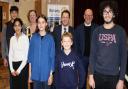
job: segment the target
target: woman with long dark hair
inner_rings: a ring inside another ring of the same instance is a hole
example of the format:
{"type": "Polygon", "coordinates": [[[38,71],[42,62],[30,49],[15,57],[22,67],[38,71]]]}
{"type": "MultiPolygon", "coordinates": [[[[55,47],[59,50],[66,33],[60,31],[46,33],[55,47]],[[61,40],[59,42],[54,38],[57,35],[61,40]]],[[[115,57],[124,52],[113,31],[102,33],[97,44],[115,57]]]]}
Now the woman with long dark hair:
{"type": "Polygon", "coordinates": [[[28,66],[26,65],[27,63],[27,59],[29,44],[29,40],[27,36],[22,32],[22,29],[23,23],[20,18],[16,18],[14,21],[13,26],[15,32],[14,36],[11,37],[10,42],[9,57],[9,65],[11,74],[10,76],[12,80],[12,89],[28,89],[28,85],[27,81],[28,77],[28,66]]]}

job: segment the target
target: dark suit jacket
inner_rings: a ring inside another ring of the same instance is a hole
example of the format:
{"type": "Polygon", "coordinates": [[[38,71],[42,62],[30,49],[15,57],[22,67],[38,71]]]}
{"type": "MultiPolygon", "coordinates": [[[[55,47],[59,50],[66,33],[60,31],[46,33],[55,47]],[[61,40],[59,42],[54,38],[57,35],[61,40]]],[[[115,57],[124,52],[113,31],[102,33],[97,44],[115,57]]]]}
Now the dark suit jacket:
{"type": "MultiPolygon", "coordinates": [[[[53,32],[53,36],[55,41],[56,52],[60,52],[61,50],[61,39],[62,29],[62,25],[58,25],[60,26],[55,27],[53,32]]],[[[71,35],[74,35],[74,31],[73,27],[69,26],[69,32],[73,34],[71,35]]]]}
{"type": "MultiPolygon", "coordinates": [[[[85,45],[85,38],[84,34],[85,36],[84,31],[85,27],[84,29],[84,23],[80,25],[75,29],[75,46],[77,47],[75,47],[77,51],[80,55],[81,56],[85,55],[84,54],[84,53],[85,47],[84,49],[85,45]]],[[[91,31],[91,36],[93,32],[93,31],[98,25],[93,23],[92,22],[91,31]]]]}

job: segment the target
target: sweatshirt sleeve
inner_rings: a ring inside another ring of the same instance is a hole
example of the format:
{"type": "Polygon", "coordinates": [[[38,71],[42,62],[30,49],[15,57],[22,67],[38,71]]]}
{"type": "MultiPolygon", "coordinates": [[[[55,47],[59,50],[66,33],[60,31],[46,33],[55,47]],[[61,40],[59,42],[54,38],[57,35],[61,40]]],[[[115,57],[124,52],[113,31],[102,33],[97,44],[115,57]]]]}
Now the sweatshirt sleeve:
{"type": "Polygon", "coordinates": [[[89,69],[88,73],[91,75],[92,74],[94,74],[95,63],[96,59],[97,45],[97,38],[98,40],[97,35],[97,29],[93,32],[92,36],[91,45],[90,55],[89,62],[89,69]]]}
{"type": "Polygon", "coordinates": [[[24,40],[24,44],[26,45],[22,46],[25,48],[23,48],[24,50],[23,54],[24,52],[23,57],[24,55],[23,59],[24,58],[21,64],[17,70],[18,73],[20,73],[25,66],[27,62],[28,58],[27,59],[28,54],[29,42],[29,40],[27,36],[26,36],[24,40]]]}
{"type": "Polygon", "coordinates": [[[5,24],[2,29],[2,43],[1,41],[2,45],[1,48],[2,46],[2,58],[6,58],[7,54],[8,56],[8,52],[7,48],[9,47],[7,47],[6,34],[7,27],[6,24],[5,24]]]}
{"type": "Polygon", "coordinates": [[[120,36],[120,45],[119,43],[120,47],[119,45],[120,49],[120,54],[119,52],[120,56],[120,73],[119,78],[120,80],[124,80],[125,73],[126,69],[127,57],[127,53],[126,40],[126,34],[124,30],[123,30],[121,35],[120,36]]]}
{"type": "Polygon", "coordinates": [[[12,59],[13,61],[13,53],[14,55],[13,50],[13,39],[12,38],[14,37],[11,37],[10,42],[9,55],[9,65],[11,73],[15,71],[13,68],[12,59]]]}

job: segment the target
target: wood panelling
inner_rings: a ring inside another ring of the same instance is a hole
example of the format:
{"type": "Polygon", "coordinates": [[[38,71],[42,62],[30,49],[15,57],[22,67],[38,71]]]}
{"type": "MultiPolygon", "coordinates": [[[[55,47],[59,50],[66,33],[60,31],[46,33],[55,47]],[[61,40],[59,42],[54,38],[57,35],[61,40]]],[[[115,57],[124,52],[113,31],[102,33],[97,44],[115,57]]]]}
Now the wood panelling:
{"type": "Polygon", "coordinates": [[[3,20],[3,23],[7,22],[9,19],[9,4],[6,2],[1,2],[0,0],[0,6],[2,6],[3,12],[3,13],[1,13],[2,15],[4,12],[5,17],[3,20]]]}
{"type": "Polygon", "coordinates": [[[42,14],[41,11],[42,11],[41,8],[41,0],[35,0],[35,10],[36,10],[38,15],[42,14]]]}
{"type": "MultiPolygon", "coordinates": [[[[0,0],[0,6],[2,6],[2,13],[0,13],[2,15],[3,15],[2,21],[2,25],[6,22],[8,21],[9,17],[9,4],[5,2],[1,2],[0,0]]],[[[2,33],[0,31],[0,58],[1,56],[1,40],[2,36],[1,35],[2,33]]]]}

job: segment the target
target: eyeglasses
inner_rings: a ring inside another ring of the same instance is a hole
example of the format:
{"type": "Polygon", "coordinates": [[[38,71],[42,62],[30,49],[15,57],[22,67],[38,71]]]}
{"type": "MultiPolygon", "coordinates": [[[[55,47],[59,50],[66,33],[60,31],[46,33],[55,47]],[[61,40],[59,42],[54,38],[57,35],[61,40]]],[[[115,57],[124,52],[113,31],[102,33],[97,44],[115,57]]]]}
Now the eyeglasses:
{"type": "Polygon", "coordinates": [[[83,15],[87,17],[92,17],[94,15],[83,15]]]}
{"type": "Polygon", "coordinates": [[[109,14],[113,14],[113,11],[111,10],[108,11],[104,10],[103,13],[103,15],[109,14]]]}

